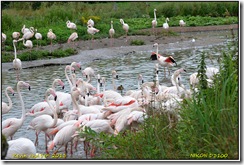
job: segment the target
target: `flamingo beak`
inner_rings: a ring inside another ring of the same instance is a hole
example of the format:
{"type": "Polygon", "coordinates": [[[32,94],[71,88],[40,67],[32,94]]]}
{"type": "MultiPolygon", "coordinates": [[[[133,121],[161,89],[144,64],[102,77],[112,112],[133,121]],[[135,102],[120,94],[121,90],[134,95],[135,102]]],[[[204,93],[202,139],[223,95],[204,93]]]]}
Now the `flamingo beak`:
{"type": "Polygon", "coordinates": [[[65,87],[63,85],[62,87],[63,91],[65,87]]]}
{"type": "Polygon", "coordinates": [[[55,102],[57,100],[57,96],[55,96],[54,99],[55,102]]]}
{"type": "Polygon", "coordinates": [[[28,89],[29,89],[30,92],[31,88],[30,85],[28,89]]]}
{"type": "Polygon", "coordinates": [[[144,82],[144,80],[142,80],[142,85],[144,82]]]}
{"type": "Polygon", "coordinates": [[[102,83],[100,83],[100,87],[102,87],[102,83]]]}
{"type": "Polygon", "coordinates": [[[119,78],[117,74],[116,77],[117,80],[119,78]]]}

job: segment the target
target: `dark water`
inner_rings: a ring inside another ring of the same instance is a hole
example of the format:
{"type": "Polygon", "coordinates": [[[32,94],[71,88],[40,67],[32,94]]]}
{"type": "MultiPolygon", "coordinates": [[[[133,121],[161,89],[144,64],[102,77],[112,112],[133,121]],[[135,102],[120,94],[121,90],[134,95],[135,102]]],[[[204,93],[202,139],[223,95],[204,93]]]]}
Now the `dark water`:
{"type": "MultiPolygon", "coordinates": [[[[138,74],[142,74],[145,82],[148,81],[152,81],[154,76],[153,74],[155,61],[151,61],[149,58],[151,53],[154,49],[143,52],[137,52],[112,59],[106,60],[100,60],[85,64],[81,67],[83,69],[89,66],[93,68],[98,75],[98,72],[101,76],[106,77],[106,89],[112,89],[111,71],[116,70],[119,75],[119,80],[116,80],[116,85],[123,85],[125,90],[137,89],[137,78],[138,74]]],[[[24,101],[26,110],[30,109],[35,104],[44,100],[44,95],[47,88],[51,87],[52,83],[55,78],[60,78],[65,84],[65,89],[63,90],[57,87],[58,90],[69,92],[69,86],[64,73],[65,65],[43,67],[28,69],[23,69],[21,75],[21,80],[28,82],[31,86],[31,92],[26,89],[21,89],[22,96],[24,101]]],[[[182,74],[183,84],[189,89],[189,75],[197,71],[197,67],[199,63],[200,56],[202,52],[206,52],[206,61],[207,66],[213,66],[218,68],[218,64],[217,60],[221,54],[222,51],[227,49],[227,41],[219,44],[206,47],[196,47],[192,43],[190,47],[184,47],[184,45],[180,48],[174,50],[174,44],[178,43],[172,43],[171,48],[163,51],[173,56],[177,62],[178,66],[171,69],[171,73],[176,70],[183,67],[187,70],[187,73],[182,74]]],[[[11,70],[7,72],[2,73],[2,101],[7,102],[7,100],[4,91],[7,86],[12,86],[16,92],[16,85],[15,72],[11,70]]],[[[28,116],[24,122],[23,126],[15,133],[14,138],[25,137],[30,139],[34,142],[35,138],[35,134],[33,130],[27,130],[27,126],[28,126],[33,117],[28,116]]],[[[12,117],[21,118],[21,105],[17,94],[14,96],[10,96],[13,102],[13,107],[9,113],[2,116],[2,120],[12,117]]],[[[45,154],[44,136],[42,132],[39,137],[39,145],[37,148],[37,153],[45,154]]],[[[159,75],[160,83],[171,87],[170,76],[166,79],[163,78],[163,68],[160,68],[160,73],[159,75]]],[[[79,151],[74,153],[72,158],[85,159],[84,154],[81,143],[78,148],[79,151]]],[[[81,77],[81,71],[76,71],[77,77],[81,77]]],[[[93,78],[92,84],[96,87],[96,82],[93,78]]],[[[163,53],[162,52],[159,47],[159,53],[163,53]]],[[[71,158],[69,154],[67,158],[71,158]]]]}

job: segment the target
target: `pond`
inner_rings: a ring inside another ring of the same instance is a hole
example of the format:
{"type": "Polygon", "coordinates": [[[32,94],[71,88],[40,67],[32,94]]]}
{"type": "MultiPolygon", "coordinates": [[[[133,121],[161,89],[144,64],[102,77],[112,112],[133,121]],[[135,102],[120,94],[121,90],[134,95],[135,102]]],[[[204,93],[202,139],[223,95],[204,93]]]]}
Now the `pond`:
{"type": "MultiPolygon", "coordinates": [[[[112,89],[111,71],[116,70],[120,78],[116,82],[116,86],[123,85],[124,89],[124,94],[127,90],[136,89],[137,87],[137,78],[138,74],[142,74],[145,82],[154,80],[154,68],[156,61],[151,61],[150,58],[151,52],[155,51],[153,47],[152,50],[144,51],[138,51],[118,57],[105,60],[96,60],[92,62],[82,64],[82,68],[91,67],[95,70],[96,74],[100,74],[101,76],[106,78],[106,89],[112,89]]],[[[177,62],[177,66],[171,68],[171,73],[180,68],[185,68],[187,72],[182,74],[183,84],[189,89],[189,76],[193,73],[197,71],[197,67],[199,63],[200,57],[202,52],[206,52],[206,63],[209,67],[213,66],[218,68],[218,59],[221,54],[221,52],[227,49],[228,40],[225,42],[205,47],[206,46],[195,46],[193,42],[189,47],[174,48],[178,43],[171,43],[170,48],[162,51],[159,46],[159,53],[163,52],[167,54],[172,55],[177,62]]],[[[65,84],[65,89],[63,90],[59,87],[56,89],[60,91],[69,92],[69,85],[64,73],[65,65],[56,65],[54,66],[40,67],[27,69],[23,69],[21,75],[21,80],[28,82],[31,86],[31,92],[26,89],[21,89],[22,96],[25,104],[26,111],[30,109],[35,104],[44,100],[45,90],[50,87],[55,78],[60,78],[65,84]]],[[[16,76],[14,71],[10,69],[10,71],[2,73],[2,101],[7,102],[7,99],[4,93],[6,86],[12,86],[16,93],[16,76]]],[[[28,138],[34,142],[35,140],[35,132],[32,130],[27,130],[27,126],[28,126],[33,117],[27,116],[22,127],[15,133],[14,138],[24,137],[28,138]]],[[[13,96],[10,96],[13,102],[13,106],[10,112],[7,114],[2,115],[2,120],[12,117],[21,118],[21,106],[17,93],[13,96]]],[[[43,132],[39,136],[39,144],[37,148],[37,153],[45,154],[45,145],[43,132]]],[[[68,158],[85,159],[83,148],[81,143],[78,147],[78,151],[73,154],[73,156],[68,155],[68,158]]],[[[159,76],[160,84],[164,85],[171,86],[170,76],[167,75],[167,79],[163,77],[163,68],[160,68],[160,72],[159,76]]],[[[77,77],[82,77],[81,71],[76,71],[77,77]]],[[[91,83],[96,87],[96,81],[94,78],[91,83]]]]}

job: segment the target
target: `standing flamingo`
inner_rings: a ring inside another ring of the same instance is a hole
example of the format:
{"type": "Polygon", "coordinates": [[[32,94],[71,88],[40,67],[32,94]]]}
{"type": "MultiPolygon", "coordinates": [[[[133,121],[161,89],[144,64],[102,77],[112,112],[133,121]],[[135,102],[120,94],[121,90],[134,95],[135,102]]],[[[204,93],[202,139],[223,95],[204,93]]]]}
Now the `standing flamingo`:
{"type": "Polygon", "coordinates": [[[52,40],[55,40],[56,39],[56,35],[53,33],[52,29],[49,29],[49,32],[47,34],[47,38],[51,40],[50,46],[51,44],[52,46],[52,40]]]}
{"type": "Polygon", "coordinates": [[[166,29],[170,28],[169,27],[167,20],[168,22],[169,20],[169,18],[167,17],[164,24],[163,23],[163,28],[166,29]]]}
{"type": "Polygon", "coordinates": [[[5,48],[5,44],[4,44],[7,38],[6,34],[2,33],[2,40],[3,48],[5,48]]]}
{"type": "Polygon", "coordinates": [[[8,106],[7,103],[3,102],[2,103],[2,114],[6,114],[7,113],[11,110],[12,106],[12,101],[8,94],[8,90],[9,91],[14,95],[14,89],[13,91],[12,87],[8,86],[5,90],[5,94],[8,100],[9,104],[8,106]]]}
{"type": "Polygon", "coordinates": [[[78,37],[78,33],[77,32],[73,32],[68,39],[67,43],[70,43],[72,40],[74,42],[78,37]]]}
{"type": "Polygon", "coordinates": [[[43,115],[36,117],[31,121],[29,127],[28,125],[28,129],[32,129],[36,131],[36,136],[35,145],[39,144],[38,143],[38,136],[41,131],[45,132],[45,136],[46,148],[47,146],[47,135],[45,131],[49,128],[54,127],[57,123],[58,118],[57,115],[57,110],[59,109],[59,105],[57,97],[55,92],[52,88],[48,88],[45,95],[45,99],[49,105],[53,112],[54,116],[54,118],[53,118],[49,115],[43,115]],[[56,108],[55,110],[49,102],[49,101],[48,97],[49,93],[53,95],[55,99],[54,99],[56,102],[56,108]]]}
{"type": "Polygon", "coordinates": [[[127,41],[127,36],[129,28],[129,25],[123,22],[125,21],[122,19],[120,19],[120,23],[122,24],[123,31],[124,29],[126,33],[126,43],[127,41]]]}
{"type": "Polygon", "coordinates": [[[111,27],[109,31],[110,39],[111,40],[110,43],[111,47],[113,44],[113,39],[115,32],[114,28],[113,27],[113,21],[111,21],[111,27]]]}
{"type": "Polygon", "coordinates": [[[13,61],[13,68],[15,69],[16,73],[16,78],[18,81],[20,77],[19,73],[20,75],[20,71],[22,68],[22,64],[20,59],[18,58],[17,57],[16,48],[15,43],[17,43],[17,40],[13,40],[14,52],[15,59],[13,61]]]}
{"type": "Polygon", "coordinates": [[[21,30],[22,34],[24,34],[28,32],[30,32],[30,30],[31,29],[27,28],[26,27],[24,24],[21,30]]]}
{"type": "Polygon", "coordinates": [[[77,28],[76,24],[68,20],[66,23],[67,27],[68,28],[72,30],[77,30],[77,28]]]}
{"type": "Polygon", "coordinates": [[[156,11],[158,10],[154,9],[154,18],[152,22],[152,31],[156,36],[155,29],[157,25],[156,14],[156,11]]]}
{"type": "Polygon", "coordinates": [[[17,93],[18,93],[21,104],[22,110],[22,115],[20,119],[14,118],[9,118],[3,121],[2,124],[2,132],[6,137],[6,138],[10,137],[12,141],[13,136],[18,129],[22,126],[25,119],[25,107],[24,102],[21,95],[20,91],[20,87],[25,87],[29,89],[30,91],[30,85],[28,83],[21,81],[20,80],[17,84],[17,93]]]}
{"type": "Polygon", "coordinates": [[[30,27],[29,31],[25,32],[22,37],[21,40],[27,40],[31,39],[34,35],[34,28],[32,27],[30,27]]]}
{"type": "MultiPolygon", "coordinates": [[[[29,49],[31,51],[32,47],[33,49],[33,44],[31,40],[26,40],[25,44],[23,39],[23,45],[29,49]]],[[[31,58],[31,53],[30,51],[29,54],[29,61],[31,60],[30,56],[31,58]]]]}
{"type": "Polygon", "coordinates": [[[18,32],[13,32],[12,34],[12,38],[18,40],[20,36],[20,33],[18,32]]]}
{"type": "Polygon", "coordinates": [[[36,148],[34,144],[30,139],[26,138],[19,138],[15,140],[8,141],[9,147],[7,154],[5,158],[8,159],[34,159],[36,155],[36,148]]]}
{"type": "MultiPolygon", "coordinates": [[[[68,142],[70,142],[73,138],[72,136],[74,135],[78,127],[79,129],[80,125],[80,122],[82,121],[77,121],[76,123],[72,125],[68,125],[64,127],[60,130],[58,131],[53,140],[53,141],[50,142],[48,147],[48,151],[52,150],[53,149],[55,145],[59,145],[59,146],[55,152],[53,153],[55,154],[57,153],[59,149],[63,146],[65,146],[65,152],[67,155],[67,146],[68,142]]],[[[72,153],[72,150],[71,151],[72,153]]]]}
{"type": "Polygon", "coordinates": [[[151,59],[153,60],[157,60],[160,65],[164,67],[164,75],[166,78],[166,74],[165,67],[169,68],[168,69],[169,74],[170,76],[170,72],[169,67],[173,66],[173,64],[174,62],[177,66],[177,64],[173,57],[171,56],[165,57],[159,54],[158,55],[158,43],[156,43],[152,46],[154,47],[155,46],[157,47],[156,49],[156,53],[154,52],[152,52],[151,59]]]}
{"type": "Polygon", "coordinates": [[[42,40],[42,34],[38,32],[37,33],[37,29],[35,29],[36,32],[35,37],[37,41],[37,46],[38,48],[38,44],[39,40],[42,40]]]}
{"type": "Polygon", "coordinates": [[[91,36],[92,34],[92,46],[93,48],[94,38],[94,34],[100,31],[100,30],[97,29],[90,25],[88,25],[87,28],[88,28],[87,31],[91,36]]]}

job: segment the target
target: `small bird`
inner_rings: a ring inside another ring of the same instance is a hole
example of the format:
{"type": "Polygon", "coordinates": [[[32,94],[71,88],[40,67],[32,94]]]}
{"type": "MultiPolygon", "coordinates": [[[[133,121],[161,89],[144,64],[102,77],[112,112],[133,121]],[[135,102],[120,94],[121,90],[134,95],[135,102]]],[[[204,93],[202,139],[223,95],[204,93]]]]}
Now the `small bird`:
{"type": "Polygon", "coordinates": [[[71,43],[69,42],[73,41],[78,38],[78,36],[77,32],[73,32],[68,39],[67,43],[71,43]]]}
{"type": "Polygon", "coordinates": [[[77,27],[75,23],[71,22],[68,20],[66,23],[67,27],[72,30],[77,30],[77,27]]]}
{"type": "Polygon", "coordinates": [[[38,41],[41,40],[42,40],[42,34],[37,32],[37,29],[35,29],[36,32],[35,37],[37,40],[37,48],[38,46],[38,41]]]}
{"type": "Polygon", "coordinates": [[[89,19],[87,23],[87,25],[92,25],[90,26],[94,27],[94,21],[91,19],[89,19]]]}
{"type": "Polygon", "coordinates": [[[12,38],[18,40],[20,36],[20,33],[18,32],[13,32],[12,34],[12,38]]]}
{"type": "Polygon", "coordinates": [[[113,27],[113,21],[111,21],[111,27],[109,31],[109,33],[111,40],[111,47],[113,44],[113,37],[115,33],[115,31],[113,27]]]}
{"type": "Polygon", "coordinates": [[[56,38],[56,36],[52,31],[52,29],[49,29],[49,32],[47,34],[48,39],[50,39],[51,40],[51,44],[49,45],[52,45],[52,40],[57,39],[56,38]]]}

